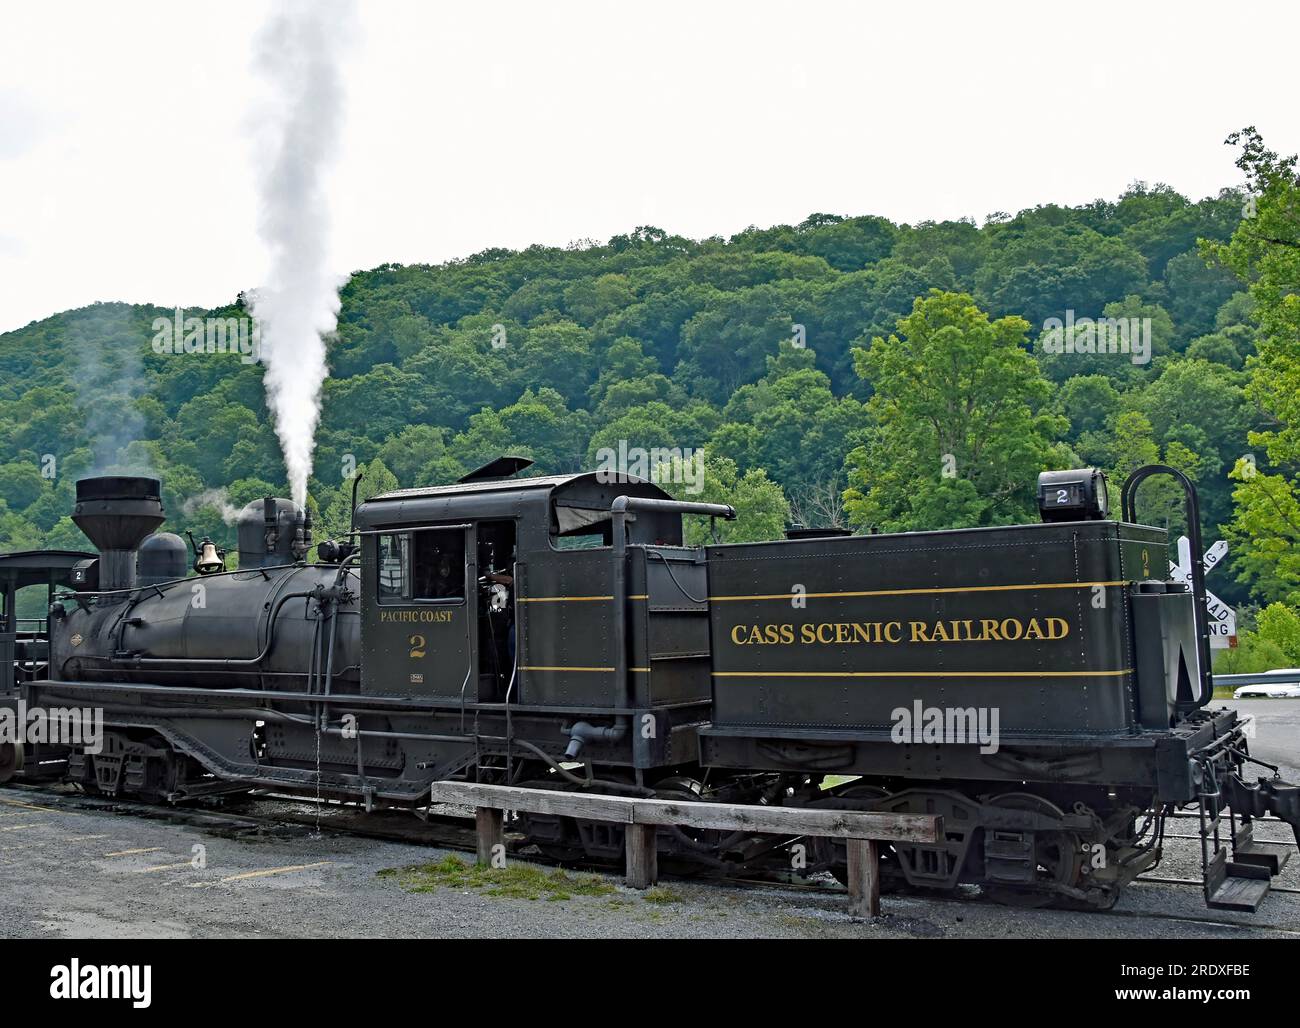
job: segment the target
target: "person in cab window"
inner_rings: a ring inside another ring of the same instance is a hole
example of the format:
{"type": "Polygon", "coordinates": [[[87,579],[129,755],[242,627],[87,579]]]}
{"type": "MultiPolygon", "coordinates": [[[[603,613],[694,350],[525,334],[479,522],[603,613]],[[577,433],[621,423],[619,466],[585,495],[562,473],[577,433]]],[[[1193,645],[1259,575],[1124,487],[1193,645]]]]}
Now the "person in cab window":
{"type": "Polygon", "coordinates": [[[434,580],[431,594],[434,599],[448,599],[459,598],[461,591],[461,570],[454,565],[450,553],[440,550],[434,554],[434,580]]]}

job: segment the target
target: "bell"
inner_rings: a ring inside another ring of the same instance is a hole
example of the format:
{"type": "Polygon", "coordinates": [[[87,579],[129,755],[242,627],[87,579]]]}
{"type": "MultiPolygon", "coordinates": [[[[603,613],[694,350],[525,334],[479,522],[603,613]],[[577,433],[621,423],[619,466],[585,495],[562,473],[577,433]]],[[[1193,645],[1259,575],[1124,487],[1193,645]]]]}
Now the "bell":
{"type": "Polygon", "coordinates": [[[211,574],[225,569],[225,563],[212,541],[205,537],[201,542],[199,555],[195,563],[195,569],[200,574],[211,574]]]}

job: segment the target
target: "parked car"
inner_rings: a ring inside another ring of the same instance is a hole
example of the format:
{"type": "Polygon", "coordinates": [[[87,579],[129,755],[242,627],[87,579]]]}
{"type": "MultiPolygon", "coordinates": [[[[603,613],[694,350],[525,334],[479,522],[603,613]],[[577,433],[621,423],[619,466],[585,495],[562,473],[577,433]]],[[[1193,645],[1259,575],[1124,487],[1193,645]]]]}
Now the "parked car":
{"type": "MultiPolygon", "coordinates": [[[[1240,687],[1233,692],[1234,699],[1253,698],[1300,698],[1300,682],[1280,682],[1274,683],[1258,683],[1240,687]]],[[[1265,673],[1271,675],[1300,677],[1300,669],[1276,669],[1265,673]]]]}

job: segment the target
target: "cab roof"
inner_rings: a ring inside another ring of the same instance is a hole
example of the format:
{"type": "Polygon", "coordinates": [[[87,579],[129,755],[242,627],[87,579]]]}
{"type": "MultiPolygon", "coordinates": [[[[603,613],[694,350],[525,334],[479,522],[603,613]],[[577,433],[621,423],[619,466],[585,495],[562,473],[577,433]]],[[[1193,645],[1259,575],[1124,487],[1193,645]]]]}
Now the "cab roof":
{"type": "Polygon", "coordinates": [[[0,554],[0,583],[9,583],[15,588],[23,588],[29,585],[47,583],[52,578],[57,583],[63,583],[76,563],[97,556],[92,552],[61,550],[35,550],[0,554]]]}
{"type": "Polygon", "coordinates": [[[583,478],[583,474],[554,476],[539,476],[528,478],[506,478],[482,480],[438,486],[426,486],[395,490],[376,495],[365,502],[370,503],[459,494],[468,494],[503,491],[513,491],[533,489],[550,489],[576,479],[583,478]]]}
{"type": "Polygon", "coordinates": [[[358,507],[356,517],[358,527],[367,528],[423,522],[508,517],[529,513],[550,530],[565,532],[579,522],[593,519],[559,515],[561,510],[609,511],[614,499],[621,495],[667,499],[671,496],[655,483],[630,476],[621,476],[622,481],[605,481],[606,476],[597,471],[576,474],[522,478],[501,478],[397,490],[377,495],[358,507]]]}

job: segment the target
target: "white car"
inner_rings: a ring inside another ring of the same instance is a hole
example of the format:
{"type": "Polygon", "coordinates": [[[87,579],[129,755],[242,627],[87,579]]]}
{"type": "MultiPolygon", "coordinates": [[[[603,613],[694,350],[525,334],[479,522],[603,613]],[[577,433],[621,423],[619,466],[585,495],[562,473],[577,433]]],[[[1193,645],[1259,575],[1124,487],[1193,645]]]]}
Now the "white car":
{"type": "MultiPolygon", "coordinates": [[[[1300,682],[1294,683],[1279,682],[1275,684],[1269,683],[1259,683],[1240,687],[1234,691],[1233,699],[1253,698],[1300,698],[1300,682]]],[[[1276,669],[1265,673],[1279,675],[1300,676],[1300,669],[1276,669]]]]}

